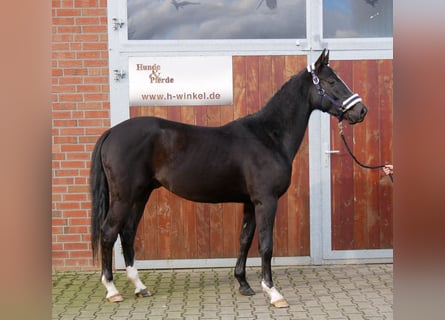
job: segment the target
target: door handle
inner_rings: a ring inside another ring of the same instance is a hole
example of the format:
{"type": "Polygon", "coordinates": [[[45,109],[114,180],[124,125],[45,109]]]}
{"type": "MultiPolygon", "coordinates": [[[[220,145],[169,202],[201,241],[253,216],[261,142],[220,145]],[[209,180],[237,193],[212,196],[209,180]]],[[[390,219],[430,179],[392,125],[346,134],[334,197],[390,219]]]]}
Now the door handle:
{"type": "Polygon", "coordinates": [[[339,154],[340,152],[340,150],[327,150],[326,149],[325,154],[339,154]]]}

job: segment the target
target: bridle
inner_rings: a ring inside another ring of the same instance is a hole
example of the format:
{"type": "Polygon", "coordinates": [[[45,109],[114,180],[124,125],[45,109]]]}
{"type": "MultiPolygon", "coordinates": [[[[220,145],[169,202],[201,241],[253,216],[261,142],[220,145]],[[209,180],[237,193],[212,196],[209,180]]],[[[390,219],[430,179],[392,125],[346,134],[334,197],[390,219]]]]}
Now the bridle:
{"type": "MultiPolygon", "coordinates": [[[[339,114],[337,117],[339,121],[338,125],[339,127],[341,137],[349,154],[358,165],[364,168],[371,169],[376,169],[385,167],[387,165],[367,165],[362,163],[355,157],[346,141],[343,131],[343,127],[342,122],[345,113],[352,108],[358,103],[362,101],[362,100],[358,94],[353,94],[348,98],[341,102],[335,99],[327,93],[321,86],[320,81],[318,77],[315,73],[315,68],[314,64],[312,64],[307,66],[307,70],[312,76],[312,81],[316,88],[319,96],[319,101],[318,103],[321,107],[322,102],[325,97],[338,108],[339,114]]],[[[389,178],[393,181],[393,177],[392,174],[389,174],[389,178]]]]}
{"type": "Polygon", "coordinates": [[[320,81],[318,77],[315,73],[315,68],[314,64],[312,64],[307,66],[307,70],[312,76],[312,81],[316,88],[319,96],[319,105],[322,105],[323,98],[326,98],[332,103],[336,106],[339,112],[338,118],[340,123],[343,119],[344,115],[348,110],[352,108],[358,103],[362,101],[361,97],[357,94],[353,94],[348,98],[342,102],[337,100],[327,93],[321,86],[320,81]]]}

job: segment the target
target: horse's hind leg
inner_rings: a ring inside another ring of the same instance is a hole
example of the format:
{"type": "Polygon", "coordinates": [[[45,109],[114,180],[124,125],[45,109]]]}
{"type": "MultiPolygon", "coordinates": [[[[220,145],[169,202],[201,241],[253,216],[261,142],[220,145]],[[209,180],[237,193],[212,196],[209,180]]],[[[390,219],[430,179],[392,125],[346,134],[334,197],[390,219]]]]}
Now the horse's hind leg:
{"type": "Polygon", "coordinates": [[[134,203],[132,212],[131,213],[120,233],[122,246],[126,267],[127,274],[127,278],[132,282],[135,287],[135,295],[139,297],[146,297],[151,296],[151,294],[146,287],[139,278],[138,271],[134,264],[135,256],[134,246],[134,242],[137,230],[138,225],[143,213],[144,208],[149,195],[140,200],[134,203]]]}
{"type": "Polygon", "coordinates": [[[254,207],[252,203],[245,203],[244,206],[243,221],[242,230],[240,236],[240,247],[237,261],[234,274],[240,285],[239,291],[243,295],[254,295],[255,292],[250,286],[246,279],[246,262],[249,249],[250,249],[256,226],[255,217],[255,211],[254,207]]]}
{"type": "Polygon", "coordinates": [[[101,241],[102,275],[101,280],[107,291],[106,298],[111,302],[119,302],[124,300],[116,288],[113,281],[112,266],[112,254],[113,246],[117,238],[117,236],[121,228],[125,221],[126,213],[129,209],[128,206],[121,202],[116,201],[111,204],[109,211],[101,229],[101,241]]]}

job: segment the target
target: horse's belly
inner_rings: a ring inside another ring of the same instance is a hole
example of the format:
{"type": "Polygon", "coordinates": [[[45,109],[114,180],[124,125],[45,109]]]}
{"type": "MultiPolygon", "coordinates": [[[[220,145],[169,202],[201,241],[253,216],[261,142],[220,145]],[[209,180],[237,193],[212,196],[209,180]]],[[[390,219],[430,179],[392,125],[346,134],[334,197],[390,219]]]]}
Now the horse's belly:
{"type": "Polygon", "coordinates": [[[217,203],[224,202],[245,202],[248,198],[247,193],[242,183],[239,178],[228,173],[216,175],[208,174],[184,174],[178,173],[168,178],[158,180],[163,186],[175,194],[186,199],[197,202],[217,203]]]}

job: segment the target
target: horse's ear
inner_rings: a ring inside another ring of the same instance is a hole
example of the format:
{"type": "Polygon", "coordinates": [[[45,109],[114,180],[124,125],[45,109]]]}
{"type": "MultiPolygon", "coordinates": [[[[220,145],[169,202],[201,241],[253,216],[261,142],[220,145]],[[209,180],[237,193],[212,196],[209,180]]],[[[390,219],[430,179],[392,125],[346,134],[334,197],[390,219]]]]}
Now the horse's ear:
{"type": "Polygon", "coordinates": [[[315,64],[315,69],[318,69],[322,64],[327,65],[329,64],[329,51],[325,48],[317,60],[315,64]]]}
{"type": "Polygon", "coordinates": [[[325,49],[324,48],[323,53],[325,53],[324,55],[324,59],[323,63],[326,65],[330,64],[329,63],[329,52],[330,54],[329,50],[325,49]]]}

